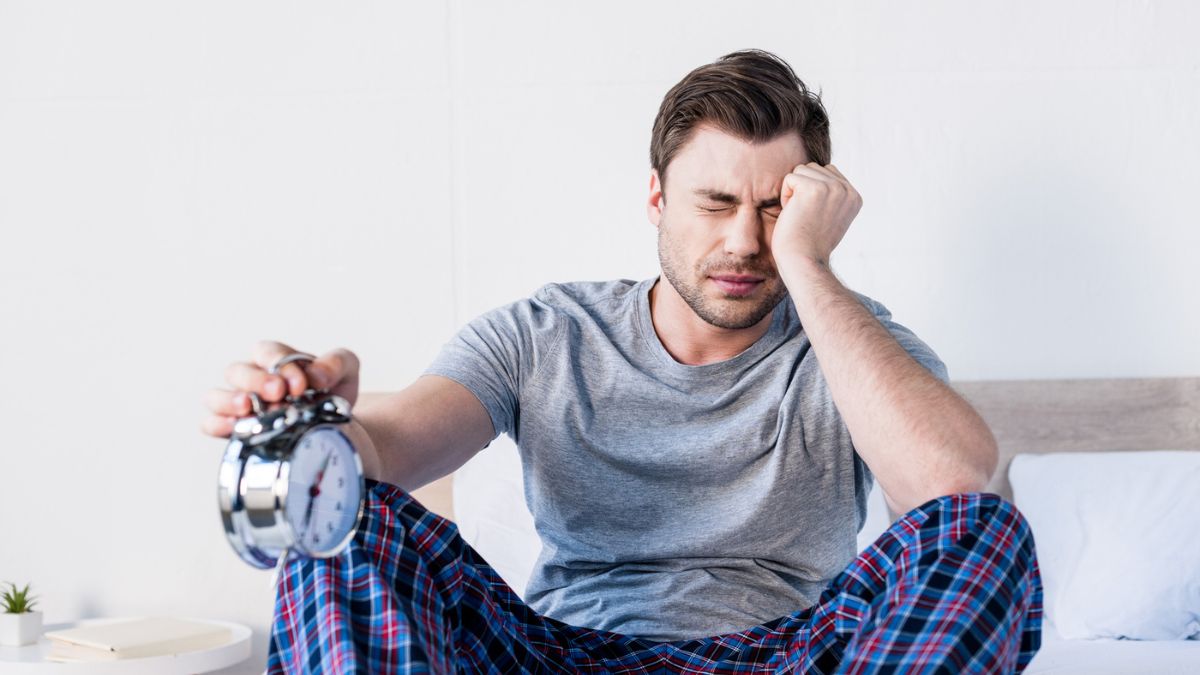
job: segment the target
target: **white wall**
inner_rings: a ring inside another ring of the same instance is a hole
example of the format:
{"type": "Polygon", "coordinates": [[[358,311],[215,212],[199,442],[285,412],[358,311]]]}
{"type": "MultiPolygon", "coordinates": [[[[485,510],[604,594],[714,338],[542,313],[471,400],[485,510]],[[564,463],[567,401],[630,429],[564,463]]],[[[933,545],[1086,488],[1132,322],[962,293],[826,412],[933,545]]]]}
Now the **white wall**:
{"type": "Polygon", "coordinates": [[[942,355],[954,379],[1200,375],[1200,236],[1193,193],[1200,182],[1200,52],[1194,47],[1200,8],[1189,2],[1003,3],[830,3],[610,2],[583,10],[548,1],[518,3],[52,2],[0,0],[0,416],[7,434],[0,459],[0,580],[34,581],[50,622],[100,615],[165,612],[239,620],[257,628],[256,660],[237,673],[261,669],[272,605],[267,575],[239,563],[223,540],[214,500],[215,472],[223,443],[200,435],[201,397],[260,338],[280,339],[314,352],[345,345],[362,356],[365,389],[397,389],[411,381],[461,322],[550,281],[655,275],[654,231],[644,215],[650,125],[662,94],[690,69],[740,47],[775,50],[824,95],[833,121],[834,161],[864,194],[865,206],[832,260],[845,283],[882,301],[942,355]]]}

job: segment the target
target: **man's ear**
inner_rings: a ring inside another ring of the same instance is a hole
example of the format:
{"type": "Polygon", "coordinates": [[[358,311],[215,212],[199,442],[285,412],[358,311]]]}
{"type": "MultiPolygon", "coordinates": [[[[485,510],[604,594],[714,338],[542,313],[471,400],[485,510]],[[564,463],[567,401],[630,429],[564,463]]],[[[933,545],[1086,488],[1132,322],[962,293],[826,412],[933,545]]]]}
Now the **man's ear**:
{"type": "Polygon", "coordinates": [[[657,227],[661,221],[662,211],[664,207],[663,186],[660,180],[657,170],[652,169],[650,177],[650,187],[647,205],[647,209],[649,221],[657,227]]]}

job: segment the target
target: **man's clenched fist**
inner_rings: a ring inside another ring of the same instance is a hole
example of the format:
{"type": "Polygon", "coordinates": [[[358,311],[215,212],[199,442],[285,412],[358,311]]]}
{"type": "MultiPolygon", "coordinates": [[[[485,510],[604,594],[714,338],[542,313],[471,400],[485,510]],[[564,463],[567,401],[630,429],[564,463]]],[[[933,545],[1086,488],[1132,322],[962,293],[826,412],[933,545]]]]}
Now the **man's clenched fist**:
{"type": "Polygon", "coordinates": [[[828,264],[831,253],[840,242],[862,206],[862,197],[834,165],[822,166],[815,161],[795,167],[784,179],[780,194],[781,211],[772,233],[771,250],[777,266],[783,266],[806,259],[828,264]]]}

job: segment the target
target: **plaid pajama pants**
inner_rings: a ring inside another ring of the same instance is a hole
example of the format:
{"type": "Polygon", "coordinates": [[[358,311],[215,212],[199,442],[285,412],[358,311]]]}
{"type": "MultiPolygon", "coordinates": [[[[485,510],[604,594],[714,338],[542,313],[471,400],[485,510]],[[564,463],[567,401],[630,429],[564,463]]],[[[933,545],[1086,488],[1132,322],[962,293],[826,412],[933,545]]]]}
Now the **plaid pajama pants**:
{"type": "Polygon", "coordinates": [[[835,577],[813,606],[735,633],[665,643],[567,624],[534,612],[458,533],[457,525],[434,514],[397,486],[368,480],[365,513],[355,538],[343,554],[327,560],[300,559],[290,562],[279,579],[267,672],[472,673],[1007,673],[1023,671],[1041,644],[1042,590],[1032,535],[1027,522],[1011,503],[989,492],[954,494],[933,499],[905,514],[835,577]]]}

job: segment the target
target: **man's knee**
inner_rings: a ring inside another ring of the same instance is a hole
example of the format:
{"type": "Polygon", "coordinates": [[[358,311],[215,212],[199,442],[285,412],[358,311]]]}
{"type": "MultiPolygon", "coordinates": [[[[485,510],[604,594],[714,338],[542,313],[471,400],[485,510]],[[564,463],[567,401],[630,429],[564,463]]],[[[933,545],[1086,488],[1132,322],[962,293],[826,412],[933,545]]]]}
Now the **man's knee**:
{"type": "Polygon", "coordinates": [[[1030,524],[1013,502],[995,493],[981,492],[964,492],[940,496],[927,502],[910,513],[919,512],[923,517],[920,527],[942,530],[958,539],[966,538],[970,540],[985,539],[987,545],[1013,553],[1003,557],[1013,563],[1021,563],[1023,558],[1035,558],[1033,533],[1030,524]]]}

